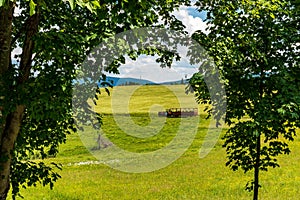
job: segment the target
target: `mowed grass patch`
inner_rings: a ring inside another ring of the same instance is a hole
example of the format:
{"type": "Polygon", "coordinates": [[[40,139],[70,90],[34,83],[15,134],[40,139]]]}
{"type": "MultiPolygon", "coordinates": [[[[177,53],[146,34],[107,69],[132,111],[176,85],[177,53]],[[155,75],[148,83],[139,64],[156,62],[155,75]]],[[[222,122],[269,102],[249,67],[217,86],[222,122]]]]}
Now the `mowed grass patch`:
{"type": "Polygon", "coordinates": [[[144,86],[121,86],[110,89],[111,94],[109,96],[103,89],[100,97],[100,101],[98,101],[98,105],[95,110],[97,112],[106,114],[117,113],[123,114],[127,111],[130,115],[137,113],[147,114],[151,113],[157,114],[158,111],[162,111],[166,108],[179,107],[199,107],[197,106],[192,94],[185,94],[185,85],[146,85],[144,86]]]}
{"type": "MultiPolygon", "coordinates": [[[[190,147],[180,158],[168,166],[159,170],[147,173],[126,173],[115,170],[98,161],[90,152],[92,147],[97,145],[97,134],[102,133],[119,146],[133,152],[151,152],[169,144],[176,135],[180,119],[165,119],[163,128],[153,136],[142,138],[129,135],[118,126],[111,108],[113,96],[103,94],[98,104],[97,111],[103,114],[103,127],[102,132],[93,132],[94,136],[90,137],[90,146],[86,147],[78,134],[70,134],[66,144],[61,145],[58,157],[45,160],[45,162],[59,162],[63,164],[62,178],[55,185],[53,190],[39,186],[20,191],[26,199],[55,199],[59,200],[80,199],[166,199],[218,199],[222,200],[243,199],[251,199],[252,195],[244,190],[245,185],[252,177],[252,173],[245,174],[241,171],[233,172],[225,166],[226,158],[225,150],[221,146],[223,142],[220,138],[212,151],[203,159],[199,159],[199,151],[206,135],[209,122],[203,112],[203,106],[199,106],[200,116],[195,137],[190,147]]],[[[124,111],[116,109],[115,114],[119,114],[121,120],[131,120],[136,126],[147,127],[155,120],[164,120],[155,117],[155,112],[162,107],[175,107],[179,101],[184,102],[184,108],[194,104],[192,97],[184,95],[184,85],[166,87],[162,86],[146,86],[138,88],[132,93],[132,87],[116,87],[123,96],[119,96],[119,101],[124,101],[123,97],[127,94],[132,94],[129,101],[129,115],[124,115],[124,111]],[[154,107],[154,103],[161,106],[154,107]]],[[[300,161],[300,141],[297,137],[291,145],[292,154],[285,156],[279,156],[279,163],[282,168],[271,169],[267,172],[261,172],[261,181],[262,187],[260,195],[261,199],[273,200],[280,199],[297,199],[300,195],[300,171],[299,167],[300,161]]]]}

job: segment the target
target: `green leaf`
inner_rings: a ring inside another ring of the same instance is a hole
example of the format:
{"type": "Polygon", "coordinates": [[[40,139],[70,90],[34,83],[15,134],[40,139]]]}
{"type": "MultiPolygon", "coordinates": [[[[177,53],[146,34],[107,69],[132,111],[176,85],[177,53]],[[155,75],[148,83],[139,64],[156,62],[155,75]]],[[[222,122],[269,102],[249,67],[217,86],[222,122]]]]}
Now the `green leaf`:
{"type": "Polygon", "coordinates": [[[30,0],[30,16],[34,15],[35,13],[35,9],[36,5],[33,0],[30,0]]]}
{"type": "Polygon", "coordinates": [[[92,3],[87,3],[86,6],[88,9],[89,10],[92,12],[93,12],[93,8],[91,4],[92,3]]]}
{"type": "Polygon", "coordinates": [[[0,7],[1,7],[5,4],[5,0],[0,0],[0,7]]]}
{"type": "Polygon", "coordinates": [[[100,8],[101,7],[98,1],[92,1],[92,3],[96,8],[100,8]]]}
{"type": "Polygon", "coordinates": [[[255,129],[253,133],[255,137],[258,137],[260,135],[258,131],[256,130],[255,129]]]}

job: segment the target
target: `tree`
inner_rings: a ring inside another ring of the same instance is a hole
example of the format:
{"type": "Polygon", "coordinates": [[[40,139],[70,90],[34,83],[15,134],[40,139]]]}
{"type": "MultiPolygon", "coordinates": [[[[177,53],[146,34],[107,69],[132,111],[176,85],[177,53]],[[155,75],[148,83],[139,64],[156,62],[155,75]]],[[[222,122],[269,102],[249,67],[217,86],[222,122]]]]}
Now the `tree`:
{"type": "MultiPolygon", "coordinates": [[[[71,111],[72,107],[72,81],[76,75],[76,67],[82,63],[91,49],[110,36],[132,28],[151,25],[160,22],[169,27],[175,29],[183,25],[170,12],[189,1],[148,1],[144,0],[110,1],[95,1],[71,0],[67,2],[59,0],[29,0],[25,1],[11,0],[0,0],[0,125],[0,171],[1,175],[0,184],[0,199],[6,199],[11,184],[13,197],[19,193],[19,186],[25,187],[34,185],[38,182],[53,187],[53,183],[60,177],[54,168],[62,168],[54,162],[51,167],[43,163],[30,160],[31,155],[39,153],[42,160],[50,155],[55,155],[58,151],[58,145],[66,141],[66,134],[76,130],[71,111]],[[22,49],[21,53],[17,53],[12,58],[12,52],[20,47],[22,49]]],[[[124,59],[120,58],[110,70],[117,73],[117,68],[124,59]]]]}
{"type": "MultiPolygon", "coordinates": [[[[299,41],[299,4],[294,1],[281,1],[277,0],[271,1],[260,0],[256,1],[204,1],[196,2],[199,11],[207,11],[208,35],[198,31],[194,33],[193,38],[198,41],[210,54],[223,77],[226,91],[227,107],[225,122],[230,126],[224,137],[228,160],[226,164],[233,170],[241,169],[245,172],[254,171],[253,181],[247,183],[246,189],[253,192],[253,200],[258,199],[259,181],[259,171],[266,171],[271,167],[279,167],[276,157],[281,154],[289,154],[288,141],[293,141],[296,134],[296,129],[300,127],[300,77],[299,54],[300,50],[299,41]]],[[[207,88],[203,81],[203,74],[195,74],[189,81],[196,93],[197,98],[200,103],[209,103],[210,99],[207,88]]]]}

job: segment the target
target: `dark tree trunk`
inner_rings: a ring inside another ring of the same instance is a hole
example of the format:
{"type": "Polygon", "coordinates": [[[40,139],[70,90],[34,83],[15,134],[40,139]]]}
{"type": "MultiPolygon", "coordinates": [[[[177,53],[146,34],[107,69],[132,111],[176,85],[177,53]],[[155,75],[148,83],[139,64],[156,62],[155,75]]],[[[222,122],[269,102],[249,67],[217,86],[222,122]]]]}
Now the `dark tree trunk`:
{"type": "MultiPolygon", "coordinates": [[[[3,126],[4,127],[1,133],[0,142],[0,146],[1,158],[5,158],[0,164],[0,182],[0,200],[6,199],[8,192],[10,188],[11,165],[12,159],[12,152],[14,148],[14,145],[19,133],[22,121],[22,119],[25,109],[25,105],[16,105],[15,110],[6,116],[1,116],[6,118],[5,123],[3,126]]],[[[19,69],[20,75],[16,81],[18,86],[25,84],[28,79],[30,75],[30,72],[32,60],[32,55],[34,47],[34,43],[33,38],[38,31],[39,17],[39,12],[35,12],[37,13],[31,16],[30,16],[26,22],[25,39],[23,43],[21,59],[19,69]]],[[[10,61],[10,47],[9,45],[8,58],[8,65],[6,69],[7,71],[10,61]]],[[[9,34],[8,32],[7,34],[10,38],[8,43],[11,44],[11,29],[9,34]]],[[[6,72],[0,71],[1,75],[6,72]]],[[[3,22],[4,26],[7,22],[3,22]]],[[[2,9],[1,11],[1,18],[2,16],[2,9]]],[[[11,22],[12,20],[12,13],[11,15],[11,22]]],[[[5,99],[5,93],[4,96],[5,99]]]]}
{"type": "MultiPolygon", "coordinates": [[[[256,141],[256,154],[254,170],[254,183],[253,200],[258,200],[259,186],[260,188],[259,181],[259,174],[261,158],[261,132],[258,132],[259,135],[257,136],[256,141]]],[[[259,88],[260,92],[260,102],[262,101],[264,93],[264,82],[265,76],[264,63],[260,63],[261,68],[260,71],[260,84],[259,88]]],[[[267,42],[265,42],[265,45],[269,43],[267,42]]],[[[268,49],[266,45],[266,50],[268,49]]],[[[257,131],[259,131],[258,129],[257,131]]]]}
{"type": "Polygon", "coordinates": [[[6,127],[5,125],[4,131],[2,136],[1,151],[1,157],[6,159],[0,163],[1,170],[0,189],[0,199],[2,200],[6,199],[8,191],[9,191],[10,187],[10,172],[11,163],[12,159],[11,152],[13,149],[17,136],[19,132],[22,119],[22,116],[24,112],[24,106],[20,105],[21,106],[17,106],[16,110],[7,116],[6,127]]]}
{"type": "MultiPolygon", "coordinates": [[[[8,5],[0,8],[0,87],[4,89],[5,85],[4,79],[10,65],[11,48],[12,32],[12,24],[14,7],[14,3],[9,1],[8,5]]],[[[13,137],[9,136],[5,130],[10,125],[6,124],[6,116],[3,115],[2,111],[3,109],[1,105],[0,110],[1,123],[0,130],[0,160],[1,158],[0,167],[0,199],[6,199],[10,186],[9,178],[10,170],[8,166],[10,166],[9,155],[10,157],[10,151],[8,150],[10,145],[10,141],[15,139],[13,137]]],[[[5,94],[1,93],[0,97],[2,101],[5,97],[5,94]]]]}
{"type": "Polygon", "coordinates": [[[260,138],[261,140],[260,134],[257,138],[256,145],[256,152],[257,152],[255,164],[254,177],[254,187],[253,200],[258,200],[259,181],[259,175],[260,159],[260,155],[261,143],[260,138]]]}
{"type": "Polygon", "coordinates": [[[2,76],[7,70],[10,64],[10,58],[12,34],[12,25],[13,15],[14,5],[11,1],[7,7],[1,7],[0,10],[0,76],[2,76]]]}

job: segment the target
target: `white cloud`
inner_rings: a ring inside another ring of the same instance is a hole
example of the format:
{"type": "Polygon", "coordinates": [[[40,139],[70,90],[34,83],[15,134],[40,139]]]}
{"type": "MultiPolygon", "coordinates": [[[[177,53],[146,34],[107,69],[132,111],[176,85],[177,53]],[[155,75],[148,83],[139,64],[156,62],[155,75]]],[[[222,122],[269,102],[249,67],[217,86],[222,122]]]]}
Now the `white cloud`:
{"type": "MultiPolygon", "coordinates": [[[[134,78],[139,78],[152,81],[158,83],[170,81],[177,81],[182,79],[189,78],[198,71],[197,67],[191,66],[187,61],[174,62],[171,68],[161,68],[159,63],[156,62],[157,56],[144,56],[139,57],[136,61],[131,60],[130,58],[126,58],[126,64],[119,67],[120,75],[117,76],[123,78],[127,77],[134,78]]],[[[112,74],[108,74],[111,76],[116,76],[112,74]]]]}
{"type": "Polygon", "coordinates": [[[173,14],[177,17],[177,19],[181,20],[182,22],[186,27],[187,32],[190,34],[191,34],[198,30],[202,30],[203,32],[207,32],[205,29],[207,28],[207,24],[199,17],[195,17],[189,14],[188,9],[188,7],[184,6],[179,9],[179,10],[174,12],[173,14]]]}
{"type": "MultiPolygon", "coordinates": [[[[145,56],[141,56],[135,61],[131,60],[127,56],[125,64],[120,66],[119,69],[120,74],[117,77],[123,77],[140,78],[148,80],[159,83],[169,81],[177,81],[183,78],[190,78],[194,73],[198,72],[198,68],[190,65],[188,61],[183,59],[181,61],[173,63],[171,68],[161,68],[159,63],[156,63],[157,56],[147,56],[143,55],[145,56]]],[[[196,15],[193,16],[189,14],[189,10],[187,10],[192,8],[182,7],[178,10],[173,13],[177,18],[177,19],[181,20],[186,27],[186,29],[190,35],[197,30],[201,30],[205,32],[207,25],[201,18],[196,15]]],[[[187,48],[180,46],[178,50],[181,55],[186,55],[187,48]]],[[[113,76],[117,75],[108,74],[113,76]]]]}
{"type": "Polygon", "coordinates": [[[12,54],[12,58],[13,60],[15,55],[20,55],[22,52],[22,48],[21,47],[17,47],[13,49],[12,54]]]}

